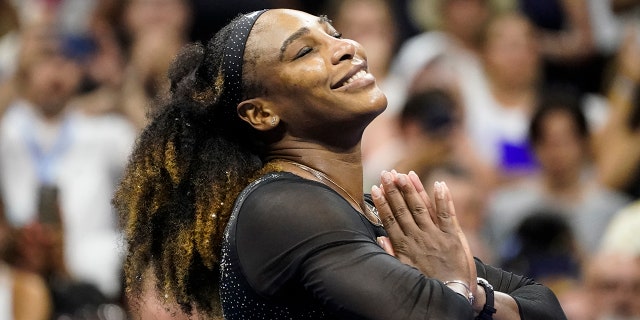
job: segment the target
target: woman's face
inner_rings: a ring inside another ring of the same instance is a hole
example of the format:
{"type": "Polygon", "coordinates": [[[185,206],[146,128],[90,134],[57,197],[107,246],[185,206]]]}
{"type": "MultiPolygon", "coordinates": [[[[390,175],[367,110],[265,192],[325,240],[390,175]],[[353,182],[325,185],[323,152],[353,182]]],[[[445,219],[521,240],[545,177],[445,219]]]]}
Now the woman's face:
{"type": "Polygon", "coordinates": [[[513,14],[511,15],[503,16],[492,22],[487,31],[486,40],[484,47],[484,58],[485,66],[493,81],[522,87],[535,85],[539,75],[541,64],[540,57],[536,40],[533,29],[529,21],[523,16],[513,14]]]}
{"type": "Polygon", "coordinates": [[[180,35],[186,32],[190,22],[190,8],[188,2],[184,0],[129,0],[125,9],[124,22],[128,30],[134,37],[138,37],[157,32],[163,33],[167,36],[171,36],[175,33],[180,35]]]}
{"type": "Polygon", "coordinates": [[[255,66],[249,71],[252,77],[264,88],[262,97],[286,125],[289,133],[295,136],[306,137],[310,134],[320,134],[320,128],[326,135],[331,127],[341,128],[341,132],[355,128],[361,130],[386,107],[386,98],[376,84],[376,80],[368,71],[366,56],[362,48],[357,42],[342,38],[328,20],[297,11],[284,9],[268,11],[260,17],[250,35],[245,54],[245,60],[255,59],[255,66]]]}
{"type": "Polygon", "coordinates": [[[51,29],[39,29],[47,27],[43,25],[29,31],[25,38],[25,59],[23,69],[22,88],[27,99],[37,106],[41,112],[48,116],[55,116],[64,109],[67,104],[76,94],[83,76],[83,68],[79,62],[65,54],[62,42],[62,38],[54,34],[51,29]]]}
{"type": "Polygon", "coordinates": [[[545,170],[549,172],[551,176],[561,177],[563,173],[572,172],[581,170],[581,164],[585,156],[584,141],[579,135],[577,127],[570,114],[563,111],[555,111],[547,114],[541,124],[541,136],[540,140],[535,147],[536,154],[540,163],[545,170]]]}

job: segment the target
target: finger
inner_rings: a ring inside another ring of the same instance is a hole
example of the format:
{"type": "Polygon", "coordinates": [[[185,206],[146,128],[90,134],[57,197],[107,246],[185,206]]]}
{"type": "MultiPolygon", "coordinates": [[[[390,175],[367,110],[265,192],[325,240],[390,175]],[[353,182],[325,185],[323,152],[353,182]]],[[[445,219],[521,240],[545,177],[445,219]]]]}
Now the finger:
{"type": "Polygon", "coordinates": [[[453,227],[452,232],[458,232],[462,233],[462,230],[459,224],[457,217],[453,200],[450,190],[445,182],[439,182],[443,192],[445,205],[446,207],[446,211],[449,216],[450,226],[453,227]]]}
{"type": "MultiPolygon", "coordinates": [[[[455,210],[453,205],[453,201],[450,190],[447,185],[443,181],[443,186],[448,203],[451,208],[452,214],[452,219],[455,225],[458,230],[458,236],[463,246],[469,267],[470,273],[470,279],[472,280],[476,279],[477,271],[475,266],[475,262],[469,244],[465,235],[459,224],[455,210]]],[[[475,292],[475,288],[478,284],[474,281],[470,281],[472,292],[475,292]]]]}
{"type": "Polygon", "coordinates": [[[458,233],[459,228],[455,219],[455,215],[452,215],[452,202],[448,196],[445,190],[444,183],[436,181],[434,184],[434,189],[435,203],[437,224],[443,232],[454,234],[458,233]]]}
{"type": "Polygon", "coordinates": [[[423,185],[418,176],[414,171],[409,171],[408,175],[416,190],[418,192],[425,202],[430,202],[429,198],[423,185]]]}
{"type": "Polygon", "coordinates": [[[437,218],[435,209],[432,202],[424,188],[423,184],[418,176],[414,171],[409,171],[409,177],[414,185],[416,189],[425,203],[430,216],[434,224],[437,224],[437,218]]]}
{"type": "Polygon", "coordinates": [[[392,237],[397,234],[402,234],[402,230],[396,221],[391,208],[381,188],[384,186],[379,187],[374,185],[371,189],[371,196],[375,206],[377,210],[384,227],[390,237],[392,237]]]}
{"type": "MultiPolygon", "coordinates": [[[[397,174],[396,179],[396,184],[401,191],[410,213],[413,220],[413,224],[407,218],[407,227],[412,227],[416,225],[422,230],[428,231],[435,230],[436,227],[428,212],[428,206],[425,201],[426,191],[422,196],[418,191],[414,182],[407,174],[397,174]]],[[[417,178],[418,182],[419,188],[423,190],[422,184],[417,178]]]]}
{"type": "Polygon", "coordinates": [[[381,179],[384,190],[383,196],[387,201],[392,217],[388,217],[388,219],[392,218],[397,224],[402,231],[403,234],[412,234],[416,232],[417,227],[410,210],[405,199],[405,197],[400,189],[399,190],[398,184],[405,185],[409,184],[406,179],[406,178],[401,181],[396,181],[397,176],[390,172],[383,171],[381,179]]]}

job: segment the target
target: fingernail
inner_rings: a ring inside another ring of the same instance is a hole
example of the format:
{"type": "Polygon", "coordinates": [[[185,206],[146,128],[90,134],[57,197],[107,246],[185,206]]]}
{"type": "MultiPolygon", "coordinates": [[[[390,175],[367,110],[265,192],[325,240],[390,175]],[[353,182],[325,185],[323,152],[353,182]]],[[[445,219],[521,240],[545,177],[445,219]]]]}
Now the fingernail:
{"type": "Polygon", "coordinates": [[[394,169],[392,169],[391,172],[393,175],[397,175],[399,173],[394,169]]]}
{"type": "Polygon", "coordinates": [[[387,172],[388,171],[383,171],[382,175],[382,179],[385,184],[387,184],[391,183],[393,178],[391,173],[387,172]]]}
{"type": "Polygon", "coordinates": [[[407,178],[406,175],[402,174],[398,174],[397,177],[398,182],[400,186],[406,186],[407,182],[407,178]]]}
{"type": "Polygon", "coordinates": [[[372,197],[377,199],[381,197],[382,195],[381,191],[379,187],[375,185],[374,184],[371,188],[371,193],[372,197]]]}
{"type": "Polygon", "coordinates": [[[422,186],[422,183],[419,177],[414,171],[410,171],[408,175],[410,181],[413,182],[415,186],[422,186]]]}
{"type": "Polygon", "coordinates": [[[377,241],[378,245],[384,248],[384,238],[382,237],[377,237],[377,241]]]}
{"type": "Polygon", "coordinates": [[[436,181],[434,184],[434,188],[435,196],[437,199],[444,199],[444,192],[442,184],[440,182],[436,181]]]}

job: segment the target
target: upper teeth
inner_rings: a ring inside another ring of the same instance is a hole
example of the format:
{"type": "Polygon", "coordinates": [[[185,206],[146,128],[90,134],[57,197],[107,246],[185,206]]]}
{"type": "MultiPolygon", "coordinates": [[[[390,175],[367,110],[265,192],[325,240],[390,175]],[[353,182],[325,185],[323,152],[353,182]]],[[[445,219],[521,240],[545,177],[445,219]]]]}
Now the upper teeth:
{"type": "Polygon", "coordinates": [[[360,78],[364,77],[367,73],[365,70],[361,70],[355,74],[351,77],[345,81],[345,84],[348,84],[360,78]]]}

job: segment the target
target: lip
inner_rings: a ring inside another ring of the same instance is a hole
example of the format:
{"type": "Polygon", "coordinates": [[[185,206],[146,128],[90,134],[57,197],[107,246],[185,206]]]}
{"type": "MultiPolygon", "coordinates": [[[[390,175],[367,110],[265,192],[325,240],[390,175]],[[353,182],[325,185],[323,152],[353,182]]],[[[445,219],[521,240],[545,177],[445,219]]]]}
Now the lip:
{"type": "Polygon", "coordinates": [[[354,60],[354,67],[346,74],[340,79],[333,84],[331,86],[332,91],[333,90],[342,88],[347,86],[350,84],[345,83],[346,81],[359,72],[363,70],[368,73],[367,66],[367,62],[364,60],[354,60]]]}

